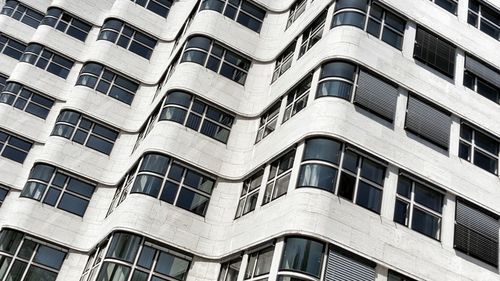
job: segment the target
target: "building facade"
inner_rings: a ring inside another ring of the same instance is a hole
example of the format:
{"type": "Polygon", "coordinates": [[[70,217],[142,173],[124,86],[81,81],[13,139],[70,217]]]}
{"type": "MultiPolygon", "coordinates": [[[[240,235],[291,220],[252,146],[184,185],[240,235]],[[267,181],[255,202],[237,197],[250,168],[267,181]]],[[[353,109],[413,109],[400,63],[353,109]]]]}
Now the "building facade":
{"type": "Polygon", "coordinates": [[[4,1],[0,16],[0,280],[61,281],[244,281],[303,281],[342,280],[369,281],[436,280],[499,281],[500,162],[500,0],[247,0],[12,0],[4,1]]]}

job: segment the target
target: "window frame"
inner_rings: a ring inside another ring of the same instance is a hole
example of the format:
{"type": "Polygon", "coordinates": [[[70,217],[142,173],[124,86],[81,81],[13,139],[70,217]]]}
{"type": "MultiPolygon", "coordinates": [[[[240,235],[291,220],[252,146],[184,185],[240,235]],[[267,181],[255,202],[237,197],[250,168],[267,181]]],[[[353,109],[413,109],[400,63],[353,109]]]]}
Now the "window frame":
{"type": "Polygon", "coordinates": [[[281,100],[279,100],[274,103],[261,115],[257,132],[255,143],[256,144],[260,142],[270,134],[275,131],[278,126],[278,119],[280,111],[281,105],[281,100]]]}
{"type": "Polygon", "coordinates": [[[500,141],[496,138],[490,134],[484,131],[477,128],[464,120],[461,120],[460,124],[459,145],[459,151],[458,155],[460,159],[463,159],[480,168],[486,171],[495,175],[499,175],[500,151],[500,141]],[[476,145],[476,134],[479,133],[489,138],[497,143],[497,153],[496,155],[480,146],[476,145]],[[484,156],[496,162],[495,171],[491,171],[479,166],[474,162],[476,153],[482,154],[484,156]],[[463,126],[468,127],[471,132],[471,141],[467,140],[462,134],[462,130],[463,126]],[[463,146],[468,147],[469,154],[467,159],[461,156],[461,150],[463,146]]]}
{"type": "Polygon", "coordinates": [[[93,27],[93,25],[87,21],[84,20],[58,7],[54,6],[47,7],[47,13],[41,21],[40,25],[46,25],[51,27],[80,41],[85,42],[89,34],[93,27]],[[70,28],[74,28],[86,35],[82,38],[78,37],[69,33],[70,28]],[[55,16],[50,14],[51,8],[53,11],[58,10],[59,16],[55,16]],[[76,22],[89,28],[85,30],[78,26],[74,24],[76,22]],[[65,17],[70,19],[66,21],[65,17]]]}
{"type": "Polygon", "coordinates": [[[303,14],[306,9],[307,5],[307,0],[296,0],[289,9],[288,12],[288,17],[285,29],[286,30],[303,14]]]}
{"type": "Polygon", "coordinates": [[[263,185],[264,177],[264,168],[260,168],[256,170],[258,171],[253,172],[251,176],[247,177],[243,182],[241,192],[238,200],[238,204],[236,210],[235,219],[242,217],[254,211],[258,203],[258,197],[261,189],[263,185]],[[249,209],[246,208],[248,203],[251,198],[255,198],[254,206],[249,209]],[[254,184],[258,179],[258,185],[254,186],[254,184]]]}
{"type": "Polygon", "coordinates": [[[52,107],[56,101],[55,99],[47,95],[43,94],[24,85],[20,83],[11,81],[7,81],[4,88],[0,93],[0,103],[2,103],[32,115],[38,118],[45,120],[50,112],[52,107]],[[47,111],[44,117],[34,114],[33,112],[27,111],[29,105],[33,105],[47,111]],[[33,100],[34,97],[40,97],[52,103],[50,107],[33,100]],[[12,103],[9,103],[8,100],[4,100],[4,96],[13,97],[12,103]],[[14,92],[15,89],[8,89],[10,85],[17,85],[18,91],[14,92]],[[21,108],[17,106],[19,100],[25,103],[21,108]],[[25,97],[26,93],[29,93],[29,97],[25,97]]]}
{"type": "Polygon", "coordinates": [[[23,23],[31,27],[36,29],[40,24],[45,14],[27,5],[26,4],[16,0],[15,1],[11,1],[7,0],[2,8],[1,12],[0,13],[23,23]],[[29,18],[34,21],[35,21],[39,23],[35,26],[34,26],[25,22],[25,18],[29,18]],[[31,13],[35,14],[41,18],[37,19],[27,13],[31,13]],[[17,13],[22,14],[19,18],[13,16],[17,13]],[[18,11],[20,7],[26,9],[22,12],[18,11]],[[9,7],[9,3],[15,3],[14,7],[10,6],[9,7]]]}
{"type": "Polygon", "coordinates": [[[29,43],[27,46],[25,51],[19,60],[21,62],[27,63],[48,72],[61,78],[65,80],[67,79],[69,74],[74,66],[75,60],[69,58],[43,45],[36,43],[29,43]],[[66,70],[66,73],[58,73],[48,69],[53,65],[58,67],[62,70],[66,70]],[[71,67],[67,67],[55,61],[56,60],[65,60],[68,64],[71,63],[71,67]],[[34,51],[28,50],[31,46],[32,47],[39,50],[38,54],[34,51]],[[39,66],[40,61],[46,61],[45,67],[39,66]],[[43,56],[47,53],[47,57],[43,56]]]}
{"type": "Polygon", "coordinates": [[[267,165],[269,170],[266,180],[262,182],[262,186],[264,189],[264,194],[262,200],[261,207],[273,201],[286,195],[290,186],[291,182],[291,175],[293,171],[294,166],[294,162],[296,158],[296,153],[297,151],[295,147],[288,149],[273,160],[267,165]],[[279,180],[284,180],[287,182],[284,190],[281,190],[281,193],[277,193],[280,191],[277,187],[279,180]],[[289,166],[287,169],[280,172],[281,164],[288,162],[289,166]],[[273,175],[273,168],[276,171],[273,175]],[[265,196],[269,195],[269,197],[265,196]]]}
{"type": "Polygon", "coordinates": [[[31,140],[26,138],[10,132],[2,128],[0,128],[0,135],[5,134],[6,135],[5,140],[0,140],[0,155],[4,158],[11,160],[20,164],[23,164],[28,155],[30,150],[32,149],[35,144],[35,142],[31,140]],[[8,157],[4,155],[5,151],[7,147],[16,151],[16,152],[20,152],[25,154],[23,160],[22,158],[22,162],[20,162],[14,159],[8,157]],[[27,150],[20,147],[15,146],[10,142],[12,138],[15,138],[14,142],[17,142],[17,140],[20,140],[28,144],[29,144],[29,148],[27,150]]]}

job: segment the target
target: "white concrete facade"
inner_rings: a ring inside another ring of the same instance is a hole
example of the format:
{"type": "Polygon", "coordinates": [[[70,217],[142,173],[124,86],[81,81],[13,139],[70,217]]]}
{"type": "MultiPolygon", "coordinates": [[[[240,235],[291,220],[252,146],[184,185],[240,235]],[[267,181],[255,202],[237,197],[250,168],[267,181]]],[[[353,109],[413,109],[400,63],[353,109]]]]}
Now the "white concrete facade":
{"type": "MultiPolygon", "coordinates": [[[[57,276],[57,281],[80,281],[88,256],[115,231],[131,232],[186,254],[192,258],[185,281],[218,280],[222,264],[237,256],[243,258],[237,281],[243,281],[249,255],[266,242],[274,244],[274,253],[267,280],[279,280],[280,264],[287,236],[302,236],[340,247],[376,264],[375,281],[388,280],[389,269],[417,280],[456,281],[500,281],[499,268],[463,253],[454,247],[455,208],[458,196],[496,215],[500,215],[500,180],[497,161],[496,174],[487,172],[459,156],[460,128],[462,120],[500,141],[500,105],[463,86],[466,52],[500,70],[499,42],[467,23],[468,0],[458,0],[457,15],[450,13],[428,0],[379,0],[380,5],[402,17],[406,22],[401,51],[360,29],[349,25],[330,28],[337,0],[307,0],[305,11],[286,29],[289,10],[295,0],[254,0],[266,13],[260,32],[255,32],[218,12],[209,10],[198,11],[201,0],[174,0],[168,16],[164,18],[129,0],[21,0],[23,4],[43,13],[50,7],[57,7],[91,24],[92,28],[84,43],[47,25],[41,25],[35,29],[7,15],[0,15],[0,33],[25,43],[38,43],[75,61],[67,78],[63,79],[33,65],[0,54],[0,72],[8,76],[8,82],[17,82],[56,100],[45,120],[0,102],[0,129],[32,141],[33,145],[22,164],[0,156],[0,184],[11,189],[0,207],[0,228],[16,230],[66,249],[68,253],[57,276]],[[316,188],[296,188],[306,140],[312,137],[325,137],[359,148],[362,155],[384,162],[385,172],[379,212],[372,212],[337,194],[316,188]],[[185,165],[216,179],[205,214],[201,216],[144,194],[131,194],[107,216],[108,210],[120,182],[147,153],[159,153],[176,159],[185,165]],[[396,84],[398,93],[394,122],[388,122],[346,100],[338,98],[315,98],[322,64],[335,60],[348,61],[396,84]],[[175,90],[185,91],[235,117],[226,144],[175,122],[157,121],[144,139],[134,148],[143,125],[168,94],[175,90]],[[83,218],[38,201],[20,197],[35,163],[50,164],[76,176],[98,183],[83,218]],[[407,171],[444,193],[438,239],[433,239],[394,221],[399,171],[407,171]],[[203,35],[252,60],[243,86],[196,63],[176,61],[188,39],[195,35],[203,35]],[[64,138],[51,135],[59,112],[71,109],[120,131],[109,156],[64,138]],[[405,130],[408,98],[412,93],[451,114],[449,148],[443,149],[405,130]],[[75,86],[83,66],[89,62],[96,62],[140,84],[132,103],[128,105],[88,87],[75,86]],[[413,56],[417,26],[424,27],[457,47],[454,78],[447,77],[417,61],[413,56]],[[147,60],[111,42],[97,39],[104,20],[115,17],[158,40],[151,57],[147,60]],[[262,205],[271,163],[292,147],[296,150],[286,194],[262,205]],[[235,217],[244,181],[260,168],[265,168],[255,210],[239,218],[235,217]],[[308,74],[313,75],[306,107],[284,123],[283,118],[288,92],[308,74]],[[298,55],[303,31],[325,10],[326,16],[321,39],[299,59],[298,55]],[[259,142],[255,142],[261,116],[276,102],[281,103],[275,130],[259,142]],[[271,82],[276,59],[293,40],[297,41],[291,67],[275,81],[271,82]],[[178,64],[162,87],[162,76],[174,62],[178,64]]],[[[325,281],[326,249],[319,278],[292,273],[298,280],[325,281]]],[[[487,4],[500,12],[500,0],[488,0],[487,4]]]]}

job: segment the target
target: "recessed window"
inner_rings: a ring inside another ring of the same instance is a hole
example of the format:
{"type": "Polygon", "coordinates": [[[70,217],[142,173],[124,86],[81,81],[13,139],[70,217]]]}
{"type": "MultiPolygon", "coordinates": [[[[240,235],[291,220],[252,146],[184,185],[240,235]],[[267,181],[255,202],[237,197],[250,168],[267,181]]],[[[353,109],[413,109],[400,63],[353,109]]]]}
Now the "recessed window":
{"type": "Polygon", "coordinates": [[[2,205],[5,200],[6,196],[7,196],[10,190],[11,189],[6,186],[2,185],[0,185],[0,206],[2,205]]]}
{"type": "Polygon", "coordinates": [[[102,26],[97,40],[104,40],[109,41],[142,57],[149,60],[157,43],[157,39],[140,31],[118,19],[107,19],[102,26]]]}
{"type": "Polygon", "coordinates": [[[299,54],[299,58],[301,57],[319,41],[322,37],[325,24],[326,16],[326,11],[325,11],[313,21],[301,35],[301,44],[299,54]]]}
{"type": "Polygon", "coordinates": [[[96,187],[96,184],[86,180],[78,178],[63,170],[50,165],[38,163],[31,170],[29,178],[22,191],[20,196],[40,201],[44,204],[50,205],[79,216],[83,217],[96,187]]]}
{"type": "Polygon", "coordinates": [[[41,21],[44,16],[44,14],[33,9],[18,1],[9,0],[5,2],[5,4],[2,9],[1,13],[17,20],[33,28],[37,28],[41,21]]]}
{"type": "Polygon", "coordinates": [[[224,263],[221,267],[221,271],[219,276],[218,281],[237,281],[237,278],[240,270],[242,259],[240,258],[236,258],[234,259],[224,263]]]}
{"type": "Polygon", "coordinates": [[[272,260],[274,251],[274,246],[270,246],[255,252],[249,254],[247,266],[244,277],[244,280],[261,280],[261,278],[265,278],[269,274],[272,260]]]}
{"type": "Polygon", "coordinates": [[[204,216],[208,207],[211,194],[215,184],[215,178],[203,172],[191,168],[177,160],[166,155],[155,153],[150,153],[143,156],[139,161],[129,172],[117,186],[117,190],[108,211],[108,215],[130,194],[134,193],[147,195],[176,206],[201,216],[204,216]]]}
{"type": "Polygon", "coordinates": [[[1,73],[0,74],[0,89],[3,90],[5,86],[5,85],[7,82],[8,76],[1,73]]]}
{"type": "Polygon", "coordinates": [[[400,174],[398,180],[396,200],[394,215],[394,221],[398,223],[406,226],[420,233],[437,240],[441,240],[440,239],[442,212],[444,198],[444,194],[431,186],[420,181],[415,180],[407,175],[400,174]]]}
{"type": "Polygon", "coordinates": [[[54,7],[50,7],[47,11],[47,15],[43,19],[41,23],[43,25],[48,25],[81,41],[85,41],[86,38],[92,27],[93,26],[74,16],[67,13],[59,8],[54,7]]]}
{"type": "Polygon", "coordinates": [[[434,34],[418,26],[416,36],[413,57],[417,60],[445,75],[451,78],[454,78],[455,62],[455,57],[456,47],[445,40],[434,34]]]}
{"type": "Polygon", "coordinates": [[[96,91],[109,96],[129,105],[131,104],[139,87],[138,83],[128,78],[118,74],[109,68],[99,64],[91,62],[84,65],[77,80],[76,85],[85,86],[96,90],[96,91]]]}
{"type": "Polygon", "coordinates": [[[181,60],[181,63],[186,62],[191,62],[199,64],[213,71],[242,85],[244,85],[250,67],[251,61],[239,54],[223,46],[216,41],[206,37],[200,36],[196,36],[189,38],[183,49],[181,60]]]}
{"type": "Polygon", "coordinates": [[[35,116],[40,118],[45,119],[49,113],[54,103],[54,99],[49,98],[34,91],[28,88],[21,84],[14,82],[9,81],[3,90],[0,94],[0,103],[4,103],[13,106],[13,107],[31,114],[35,116]]]}
{"type": "Polygon", "coordinates": [[[205,10],[211,10],[216,11],[231,19],[256,32],[260,32],[261,27],[265,16],[266,15],[266,11],[249,1],[245,0],[202,0],[200,7],[200,11],[205,10]]]}
{"type": "Polygon", "coordinates": [[[172,121],[183,125],[189,128],[199,132],[209,137],[226,144],[229,137],[230,132],[234,119],[234,117],[213,106],[209,105],[193,95],[182,91],[175,91],[168,93],[164,100],[161,111],[159,115],[159,121],[172,121]]]}
{"type": "Polygon", "coordinates": [[[500,40],[500,11],[488,5],[482,1],[474,0],[469,0],[468,23],[479,29],[496,40],[500,40]]]}
{"type": "Polygon", "coordinates": [[[499,216],[469,202],[461,198],[457,198],[456,206],[455,225],[454,248],[464,253],[487,263],[498,268],[499,228],[500,230],[499,216]]]}
{"type": "Polygon", "coordinates": [[[460,130],[459,157],[466,160],[487,171],[494,174],[498,174],[499,150],[499,141],[490,135],[474,128],[465,123],[462,122],[460,130]]]}
{"type": "Polygon", "coordinates": [[[269,109],[261,116],[258,131],[257,130],[256,142],[254,143],[257,143],[267,136],[275,130],[278,123],[278,116],[280,108],[280,102],[276,102],[276,103],[272,105],[270,109],[269,109]]]}
{"type": "Polygon", "coordinates": [[[291,67],[296,44],[296,41],[295,41],[287,47],[278,57],[276,60],[272,78],[272,82],[273,82],[291,67]]]}
{"type": "Polygon", "coordinates": [[[287,271],[298,272],[314,277],[319,278],[321,273],[322,263],[325,247],[323,243],[305,238],[295,237],[286,238],[283,252],[279,269],[279,275],[287,271]]]}
{"type": "Polygon", "coordinates": [[[377,160],[363,156],[352,148],[340,142],[325,138],[313,138],[306,141],[305,148],[299,173],[297,184],[297,188],[309,187],[322,189],[333,193],[343,198],[353,202],[376,213],[380,213],[381,202],[386,170],[386,167],[377,160]]]}
{"type": "Polygon", "coordinates": [[[133,2],[141,6],[154,13],[163,17],[167,17],[173,2],[173,0],[130,0],[133,2]]]}
{"type": "Polygon", "coordinates": [[[153,281],[176,280],[182,281],[186,280],[191,263],[191,256],[175,250],[169,247],[148,239],[131,233],[121,232],[116,232],[111,235],[111,238],[100,245],[90,255],[80,280],[93,280],[99,268],[100,268],[96,281],[106,281],[135,280],[142,281],[149,280],[153,281]]]}
{"type": "Polygon", "coordinates": [[[254,210],[256,206],[259,193],[263,178],[263,169],[261,169],[255,173],[243,182],[243,186],[238,205],[235,218],[238,218],[254,210]]]}
{"type": "Polygon", "coordinates": [[[291,90],[290,90],[286,96],[286,104],[283,119],[283,123],[285,122],[297,113],[306,107],[309,95],[311,84],[312,78],[312,74],[310,74],[291,90]]]}
{"type": "Polygon", "coordinates": [[[19,60],[23,54],[23,53],[26,49],[26,44],[22,42],[12,38],[8,37],[3,34],[0,34],[0,53],[4,54],[8,56],[17,60],[19,60]]]}
{"type": "Polygon", "coordinates": [[[9,229],[3,229],[0,233],[0,251],[2,271],[2,276],[6,276],[6,280],[34,280],[55,281],[66,257],[68,250],[60,247],[40,240],[18,231],[9,229]]]}
{"type": "Polygon", "coordinates": [[[0,130],[0,154],[1,156],[14,161],[22,164],[27,156],[28,153],[32,147],[34,143],[32,141],[22,138],[16,136],[4,130],[0,130]]]}
{"type": "Polygon", "coordinates": [[[408,277],[404,275],[389,269],[388,273],[388,277],[387,281],[415,281],[417,280],[408,277]]]}
{"type": "Polygon", "coordinates": [[[285,30],[286,29],[291,25],[291,24],[297,20],[300,16],[305,11],[306,7],[307,0],[298,0],[294,2],[294,3],[290,8],[287,22],[285,30]]]}
{"type": "Polygon", "coordinates": [[[67,110],[62,110],[57,119],[53,130],[51,134],[53,136],[58,136],[66,138],[75,142],[86,146],[104,154],[109,155],[119,134],[117,130],[109,128],[108,126],[97,122],[82,114],[75,111],[67,110]]]}
{"type": "Polygon", "coordinates": [[[500,71],[473,57],[468,54],[467,53],[465,62],[464,85],[482,96],[498,104],[500,103],[500,71]]]}
{"type": "Polygon", "coordinates": [[[266,204],[286,194],[288,189],[289,184],[295,156],[295,149],[288,152],[270,164],[270,170],[269,175],[267,179],[267,183],[262,204],[266,204]]]}
{"type": "Polygon", "coordinates": [[[60,77],[66,79],[72,67],[73,67],[74,61],[66,58],[58,54],[39,44],[35,43],[31,43],[27,46],[23,55],[21,56],[20,61],[28,63],[47,71],[60,77]]]}
{"type": "Polygon", "coordinates": [[[429,0],[433,2],[437,5],[451,13],[456,15],[457,12],[458,0],[429,0]]]}

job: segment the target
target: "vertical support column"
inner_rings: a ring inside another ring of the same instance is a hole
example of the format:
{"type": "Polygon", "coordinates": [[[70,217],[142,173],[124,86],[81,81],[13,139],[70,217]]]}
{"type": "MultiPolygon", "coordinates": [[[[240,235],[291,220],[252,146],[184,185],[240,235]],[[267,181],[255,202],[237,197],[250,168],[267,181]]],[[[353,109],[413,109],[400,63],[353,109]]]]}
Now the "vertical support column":
{"type": "Polygon", "coordinates": [[[284,245],[284,238],[282,237],[277,239],[274,250],[273,257],[271,265],[270,270],[268,281],[275,281],[277,280],[277,276],[279,269],[279,264],[281,259],[281,255],[283,251],[284,245]]]}
{"type": "Polygon", "coordinates": [[[267,183],[267,180],[269,176],[270,170],[270,165],[267,165],[264,170],[263,175],[262,182],[260,188],[256,205],[255,210],[259,210],[261,206],[265,192],[266,187],[267,183]]]}
{"type": "Polygon", "coordinates": [[[466,23],[467,22],[468,12],[469,0],[458,0],[457,15],[459,21],[462,22],[466,23]]]}
{"type": "Polygon", "coordinates": [[[382,195],[383,196],[382,201],[383,202],[380,215],[385,218],[392,221],[394,212],[395,204],[395,198],[397,190],[398,174],[399,171],[397,167],[390,164],[387,168],[387,175],[386,179],[384,183],[384,189],[382,195]]]}
{"type": "Polygon", "coordinates": [[[397,101],[396,110],[394,120],[394,124],[395,130],[404,130],[405,119],[406,115],[406,110],[408,99],[409,94],[407,90],[400,87],[398,90],[399,95],[397,101]]]}
{"type": "Polygon", "coordinates": [[[243,281],[245,276],[245,272],[248,264],[248,253],[245,253],[242,257],[242,259],[239,272],[238,274],[237,281],[243,281]]]}
{"type": "Polygon", "coordinates": [[[306,107],[311,105],[314,100],[316,95],[319,78],[320,74],[321,66],[320,66],[315,70],[314,70],[311,82],[311,87],[307,102],[306,107]]]}
{"type": "Polygon", "coordinates": [[[295,188],[299,173],[301,160],[305,146],[305,142],[302,142],[297,146],[293,165],[289,183],[287,193],[292,192],[295,188]]]}
{"type": "Polygon", "coordinates": [[[464,75],[465,63],[465,52],[457,47],[456,51],[455,62],[455,77],[454,81],[456,86],[461,87],[463,86],[464,75]]]}
{"type": "Polygon", "coordinates": [[[458,157],[459,144],[460,128],[460,118],[454,115],[453,114],[451,118],[452,122],[450,128],[450,136],[449,151],[449,155],[458,157]]]}
{"type": "Polygon", "coordinates": [[[328,7],[326,16],[325,21],[325,26],[322,34],[322,38],[325,37],[330,30],[332,20],[336,2],[334,2],[328,7]]]}
{"type": "Polygon", "coordinates": [[[375,269],[376,277],[375,276],[375,281],[387,281],[388,275],[388,268],[378,265],[377,265],[375,269]]]}
{"type": "Polygon", "coordinates": [[[450,193],[446,193],[444,200],[443,210],[442,214],[441,231],[441,241],[444,248],[449,249],[453,249],[454,235],[455,208],[456,204],[455,200],[455,196],[450,193]]]}
{"type": "Polygon", "coordinates": [[[413,58],[413,54],[414,46],[416,35],[417,24],[414,22],[408,21],[410,22],[407,22],[406,28],[403,40],[403,47],[402,45],[403,56],[410,59],[413,58]]]}

